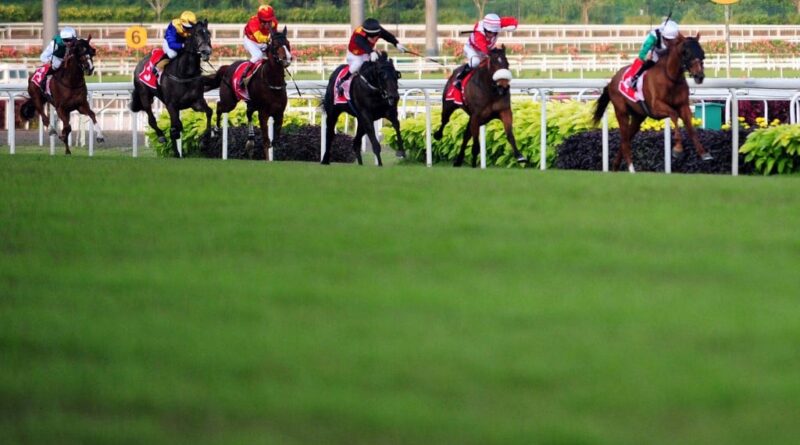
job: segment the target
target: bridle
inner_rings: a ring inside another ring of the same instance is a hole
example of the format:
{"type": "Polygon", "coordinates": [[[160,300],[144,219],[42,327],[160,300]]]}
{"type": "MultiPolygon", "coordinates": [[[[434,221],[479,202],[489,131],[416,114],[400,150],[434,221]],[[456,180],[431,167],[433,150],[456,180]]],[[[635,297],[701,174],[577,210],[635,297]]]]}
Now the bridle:
{"type": "Polygon", "coordinates": [[[379,59],[377,62],[368,62],[374,64],[372,68],[367,70],[366,75],[362,71],[359,76],[358,76],[369,89],[380,94],[381,98],[385,100],[391,104],[393,98],[391,97],[385,82],[382,78],[382,71],[387,77],[392,76],[396,78],[400,77],[399,72],[393,69],[392,64],[388,61],[383,61],[379,59]],[[367,76],[368,75],[373,75],[373,71],[376,78],[377,76],[377,81],[373,79],[371,83],[367,76]],[[372,83],[373,82],[378,83],[378,87],[372,83]]]}

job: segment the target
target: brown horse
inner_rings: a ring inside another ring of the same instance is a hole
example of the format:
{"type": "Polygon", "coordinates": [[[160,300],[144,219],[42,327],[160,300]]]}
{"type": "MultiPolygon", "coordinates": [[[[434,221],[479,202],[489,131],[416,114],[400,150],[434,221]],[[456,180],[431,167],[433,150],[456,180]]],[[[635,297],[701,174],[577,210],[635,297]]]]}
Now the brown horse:
{"type": "MultiPolygon", "coordinates": [[[[252,120],[253,112],[258,111],[263,143],[264,160],[269,160],[268,152],[272,142],[268,135],[268,118],[273,117],[274,141],[279,138],[286,106],[288,102],[285,77],[285,70],[290,64],[292,60],[290,43],[287,38],[287,30],[285,26],[281,32],[271,31],[270,40],[265,52],[266,60],[252,75],[246,86],[250,100],[246,101],[248,126],[248,140],[246,146],[247,152],[252,152],[255,136],[252,120]]],[[[216,125],[219,129],[222,113],[228,113],[235,108],[239,100],[233,88],[232,78],[236,70],[245,61],[241,61],[220,68],[217,72],[215,79],[208,87],[220,87],[220,99],[217,105],[216,114],[216,125]]]]}
{"type": "Polygon", "coordinates": [[[28,80],[28,93],[30,98],[21,105],[21,114],[25,120],[32,120],[37,113],[42,117],[43,126],[50,127],[49,133],[56,136],[55,120],[51,121],[49,116],[45,112],[45,108],[48,103],[54,106],[57,114],[63,125],[61,134],[58,138],[65,143],[65,154],[71,154],[68,137],[71,131],[70,119],[70,113],[77,110],[81,114],[88,116],[92,121],[95,129],[97,142],[103,142],[104,138],[100,127],[97,123],[95,114],[91,109],[87,99],[87,88],[84,75],[92,75],[94,67],[92,58],[97,51],[90,45],[91,35],[86,39],[77,39],[68,45],[61,67],[52,74],[52,79],[50,83],[50,95],[46,96],[40,87],[31,82],[32,74],[28,80]]]}
{"type": "Polygon", "coordinates": [[[441,126],[433,135],[436,140],[440,140],[444,129],[453,113],[458,109],[462,109],[471,117],[465,130],[460,151],[454,162],[454,166],[461,166],[464,160],[466,147],[471,136],[473,141],[472,154],[472,168],[476,167],[479,150],[479,131],[481,126],[494,119],[499,119],[503,122],[506,135],[517,161],[524,166],[528,161],[518,150],[513,132],[513,120],[510,96],[510,86],[511,74],[504,46],[490,50],[488,57],[482,61],[464,87],[464,96],[463,105],[459,105],[446,99],[448,90],[455,79],[460,70],[453,71],[444,88],[441,126]]]}
{"type": "MultiPolygon", "coordinates": [[[[704,77],[704,52],[699,43],[700,34],[695,37],[685,37],[681,35],[667,44],[666,55],[659,58],[658,62],[648,71],[643,81],[644,101],[634,102],[628,99],[620,93],[618,86],[626,67],[617,72],[603,91],[601,97],[597,100],[593,118],[595,125],[600,122],[610,101],[613,105],[619,125],[621,137],[621,147],[614,158],[613,165],[614,171],[619,168],[621,157],[624,157],[630,172],[635,172],[631,154],[631,141],[647,116],[657,119],[670,118],[674,128],[678,129],[678,117],[682,120],[700,158],[704,160],[711,160],[712,156],[704,149],[692,125],[692,114],[689,105],[689,86],[683,73],[688,71],[697,84],[702,84],[704,77]]],[[[673,147],[673,157],[677,157],[683,150],[680,131],[674,131],[676,142],[673,147]]]]}

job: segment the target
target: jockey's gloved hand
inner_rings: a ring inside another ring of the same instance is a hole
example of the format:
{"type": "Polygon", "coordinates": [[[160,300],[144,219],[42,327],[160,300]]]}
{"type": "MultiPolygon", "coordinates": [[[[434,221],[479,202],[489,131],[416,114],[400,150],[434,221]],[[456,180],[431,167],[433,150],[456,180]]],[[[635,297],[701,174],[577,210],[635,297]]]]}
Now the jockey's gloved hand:
{"type": "Polygon", "coordinates": [[[266,43],[261,43],[260,45],[259,43],[259,47],[263,53],[264,52],[267,50],[268,46],[268,44],[266,43]]]}
{"type": "Polygon", "coordinates": [[[375,62],[379,59],[379,55],[377,51],[374,51],[370,53],[370,60],[371,62],[375,62]]]}
{"type": "Polygon", "coordinates": [[[407,49],[405,46],[400,43],[399,42],[396,46],[395,44],[396,49],[402,53],[405,53],[407,49]]]}

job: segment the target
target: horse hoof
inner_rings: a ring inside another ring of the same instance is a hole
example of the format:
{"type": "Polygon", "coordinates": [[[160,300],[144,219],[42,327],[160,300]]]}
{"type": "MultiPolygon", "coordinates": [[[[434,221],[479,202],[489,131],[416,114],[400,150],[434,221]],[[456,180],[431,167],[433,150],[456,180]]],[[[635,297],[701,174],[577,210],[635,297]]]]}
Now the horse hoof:
{"type": "Polygon", "coordinates": [[[50,130],[49,128],[48,135],[51,136],[57,136],[58,133],[57,132],[55,129],[51,128],[50,130]]]}
{"type": "Polygon", "coordinates": [[[528,160],[523,156],[521,156],[517,158],[517,162],[521,165],[526,165],[528,164],[528,160]]]}
{"type": "Polygon", "coordinates": [[[158,142],[161,144],[166,144],[167,142],[166,138],[163,136],[159,136],[158,138],[158,142]]]}
{"type": "Polygon", "coordinates": [[[442,136],[443,136],[442,132],[438,132],[438,131],[433,134],[434,141],[435,140],[441,140],[442,136]]]}
{"type": "Polygon", "coordinates": [[[702,160],[705,161],[710,161],[714,159],[712,155],[708,152],[705,152],[701,157],[702,160]]]}
{"type": "Polygon", "coordinates": [[[400,159],[404,159],[406,158],[406,154],[404,150],[398,150],[395,152],[395,156],[400,159]]]}
{"type": "Polygon", "coordinates": [[[104,143],[105,141],[106,140],[102,137],[98,137],[97,139],[96,137],[96,142],[100,143],[104,143]]]}
{"type": "Polygon", "coordinates": [[[629,173],[636,173],[634,166],[632,164],[628,166],[628,169],[629,173]]]}

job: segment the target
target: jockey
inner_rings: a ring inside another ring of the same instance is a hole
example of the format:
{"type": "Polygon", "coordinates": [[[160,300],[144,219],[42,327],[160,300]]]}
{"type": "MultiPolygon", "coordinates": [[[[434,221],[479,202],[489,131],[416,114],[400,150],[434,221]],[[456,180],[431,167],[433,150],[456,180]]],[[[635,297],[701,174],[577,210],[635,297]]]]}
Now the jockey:
{"type": "Polygon", "coordinates": [[[361,26],[355,29],[349,41],[346,61],[349,66],[349,71],[340,81],[337,87],[337,91],[339,95],[343,94],[342,84],[353,74],[357,74],[363,63],[369,60],[373,62],[378,60],[379,56],[378,52],[374,49],[377,43],[378,39],[383,39],[393,45],[401,52],[406,52],[406,47],[398,42],[395,36],[381,26],[378,20],[371,18],[367,18],[361,26]]]}
{"type": "Polygon", "coordinates": [[[278,28],[278,22],[275,17],[273,6],[265,5],[261,5],[258,9],[257,14],[251,17],[245,26],[244,31],[245,36],[243,41],[245,49],[250,53],[249,66],[245,68],[245,72],[241,76],[240,87],[243,88],[245,83],[244,79],[248,77],[253,66],[262,59],[269,43],[271,33],[278,28]]]}
{"type": "Polygon", "coordinates": [[[484,16],[483,20],[477,22],[467,42],[464,47],[464,54],[467,58],[467,64],[457,76],[454,86],[461,89],[461,82],[470,71],[475,68],[487,57],[496,44],[499,31],[512,31],[516,29],[518,25],[517,19],[513,17],[499,17],[497,14],[491,13],[484,16]]]}
{"type": "Polygon", "coordinates": [[[632,64],[623,77],[623,83],[626,88],[631,88],[635,86],[638,79],[642,73],[654,65],[658,60],[660,55],[666,51],[668,42],[676,38],[679,34],[679,29],[677,23],[672,20],[667,20],[661,25],[649,32],[641,49],[637,57],[632,64]]]}
{"type": "Polygon", "coordinates": [[[54,71],[60,67],[66,54],[67,47],[73,43],[77,38],[76,31],[70,27],[64,27],[50,42],[45,48],[41,54],[40,59],[43,64],[47,67],[47,75],[49,75],[50,67],[54,71]]]}
{"type": "Polygon", "coordinates": [[[190,35],[192,27],[197,23],[196,15],[190,11],[185,11],[177,18],[172,20],[168,25],[165,32],[162,47],[167,57],[160,60],[154,68],[155,74],[162,72],[171,59],[175,58],[183,48],[185,42],[190,35]]]}

